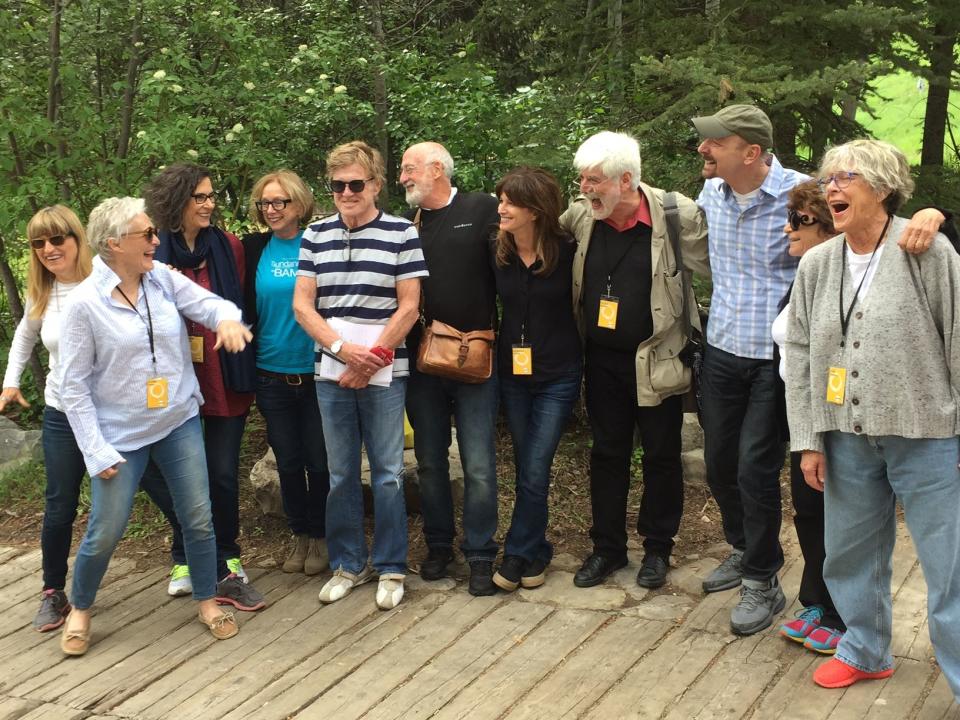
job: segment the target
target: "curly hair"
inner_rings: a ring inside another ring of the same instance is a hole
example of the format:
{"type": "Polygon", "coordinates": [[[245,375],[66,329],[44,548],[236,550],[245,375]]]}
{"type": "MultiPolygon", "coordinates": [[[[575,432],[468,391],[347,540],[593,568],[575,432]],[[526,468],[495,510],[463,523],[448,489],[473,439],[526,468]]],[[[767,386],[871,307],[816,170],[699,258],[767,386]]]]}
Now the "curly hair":
{"type": "Polygon", "coordinates": [[[210,171],[205,167],[190,163],[176,163],[167,167],[149,181],[142,191],[146,206],[146,211],[159,230],[177,231],[181,229],[183,213],[197,186],[203,179],[212,177],[210,171]]]}
{"type": "MultiPolygon", "coordinates": [[[[540,168],[521,166],[507,173],[496,185],[495,194],[499,200],[506,194],[512,204],[531,211],[535,218],[535,245],[537,256],[542,259],[542,265],[535,273],[546,276],[552,273],[557,264],[561,245],[567,236],[558,222],[564,205],[563,194],[558,182],[552,174],[540,168]]],[[[496,261],[499,266],[506,266],[517,252],[516,240],[511,233],[501,230],[496,235],[496,261]]]]}
{"type": "Polygon", "coordinates": [[[788,210],[799,211],[804,208],[810,211],[818,221],[821,231],[829,236],[836,234],[831,213],[823,193],[815,180],[807,180],[797,185],[791,189],[788,196],[787,205],[788,210]]]}

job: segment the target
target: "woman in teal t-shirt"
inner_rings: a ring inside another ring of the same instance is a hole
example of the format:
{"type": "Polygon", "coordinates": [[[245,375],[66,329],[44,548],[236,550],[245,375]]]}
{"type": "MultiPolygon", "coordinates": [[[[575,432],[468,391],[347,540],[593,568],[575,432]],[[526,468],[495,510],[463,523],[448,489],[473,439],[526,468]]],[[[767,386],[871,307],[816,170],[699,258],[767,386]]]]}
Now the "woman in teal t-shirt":
{"type": "Polygon", "coordinates": [[[286,572],[301,572],[313,576],[327,568],[328,558],[325,542],[325,515],[329,481],[326,453],[314,382],[314,342],[295,321],[292,304],[303,225],[314,214],[314,195],[298,175],[288,170],[277,170],[259,179],[251,192],[250,213],[261,224],[270,228],[270,232],[254,233],[241,238],[246,257],[245,310],[255,325],[257,378],[256,403],[266,423],[268,441],[275,454],[283,504],[289,527],[295,538],[293,550],[281,568],[286,572]]]}

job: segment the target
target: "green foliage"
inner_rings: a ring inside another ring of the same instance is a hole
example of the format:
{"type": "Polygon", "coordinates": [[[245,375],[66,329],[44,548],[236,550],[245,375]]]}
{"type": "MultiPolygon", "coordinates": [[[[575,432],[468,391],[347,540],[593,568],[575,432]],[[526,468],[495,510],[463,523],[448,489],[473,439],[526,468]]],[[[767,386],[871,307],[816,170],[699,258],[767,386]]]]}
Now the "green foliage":
{"type": "Polygon", "coordinates": [[[24,502],[29,503],[42,503],[44,498],[45,480],[44,464],[40,461],[30,460],[0,475],[0,504],[6,507],[24,502]]]}

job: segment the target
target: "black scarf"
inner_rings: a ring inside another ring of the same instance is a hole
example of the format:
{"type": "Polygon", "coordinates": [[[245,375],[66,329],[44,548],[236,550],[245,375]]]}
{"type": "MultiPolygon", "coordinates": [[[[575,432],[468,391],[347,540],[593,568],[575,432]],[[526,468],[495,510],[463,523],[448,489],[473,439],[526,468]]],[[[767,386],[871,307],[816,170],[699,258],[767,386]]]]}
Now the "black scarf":
{"type": "MultiPolygon", "coordinates": [[[[163,231],[159,233],[160,244],[155,253],[155,260],[169,264],[178,269],[196,269],[206,260],[212,292],[232,302],[239,308],[244,308],[244,299],[235,256],[227,236],[220,228],[209,226],[198,233],[193,251],[188,248],[181,232],[163,231]]],[[[225,386],[236,393],[247,393],[255,391],[255,358],[252,343],[241,353],[229,353],[222,347],[218,352],[225,386]]]]}

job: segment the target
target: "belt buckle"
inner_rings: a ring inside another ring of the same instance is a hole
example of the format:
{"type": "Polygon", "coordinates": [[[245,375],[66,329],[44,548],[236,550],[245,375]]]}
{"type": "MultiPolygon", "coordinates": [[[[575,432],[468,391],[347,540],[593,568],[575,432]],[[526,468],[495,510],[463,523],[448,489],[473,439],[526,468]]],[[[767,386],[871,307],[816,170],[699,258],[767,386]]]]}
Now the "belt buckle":
{"type": "Polygon", "coordinates": [[[302,377],[297,374],[286,374],[284,377],[285,382],[290,386],[296,387],[302,385],[302,377]]]}

